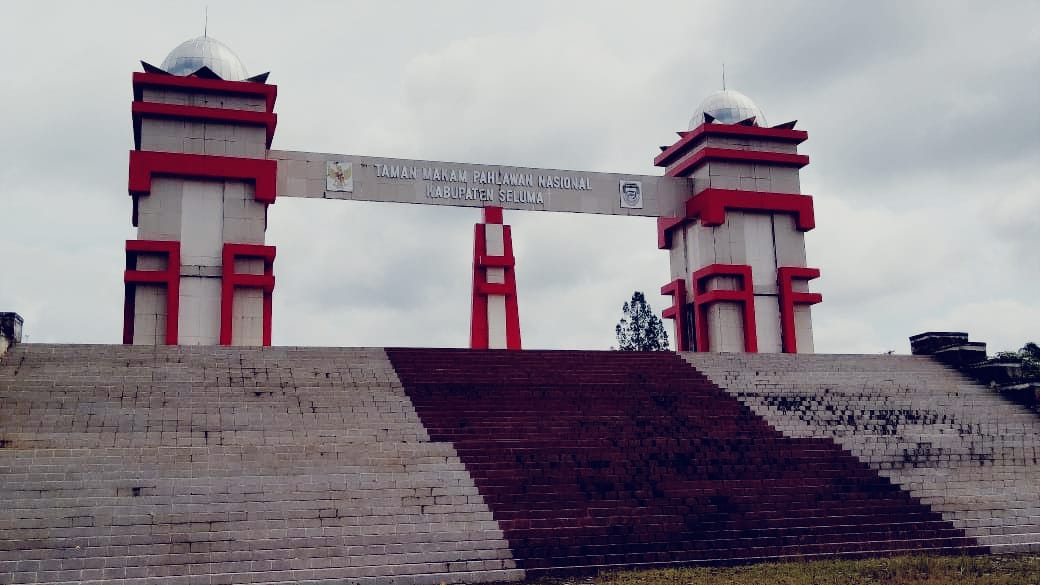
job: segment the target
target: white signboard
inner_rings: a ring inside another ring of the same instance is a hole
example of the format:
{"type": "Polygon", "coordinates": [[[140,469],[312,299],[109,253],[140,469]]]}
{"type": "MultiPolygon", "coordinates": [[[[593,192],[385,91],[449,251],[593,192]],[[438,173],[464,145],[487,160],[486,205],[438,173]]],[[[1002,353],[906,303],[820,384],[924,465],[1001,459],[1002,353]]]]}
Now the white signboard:
{"type": "Polygon", "coordinates": [[[283,151],[270,151],[270,157],[278,161],[278,196],[450,205],[475,207],[496,206],[511,209],[649,216],[674,215],[680,212],[681,204],[693,193],[691,180],[666,177],[572,171],[491,165],[483,165],[283,151]]]}

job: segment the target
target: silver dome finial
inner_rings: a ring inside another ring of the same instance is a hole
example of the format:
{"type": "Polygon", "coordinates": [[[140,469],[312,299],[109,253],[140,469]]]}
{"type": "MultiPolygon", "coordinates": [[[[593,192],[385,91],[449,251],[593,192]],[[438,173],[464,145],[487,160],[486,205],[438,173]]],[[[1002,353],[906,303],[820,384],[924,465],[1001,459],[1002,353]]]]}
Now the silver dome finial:
{"type": "Polygon", "coordinates": [[[204,35],[187,41],[179,45],[170,52],[162,63],[161,68],[172,75],[187,76],[196,73],[204,66],[224,80],[233,81],[242,81],[249,77],[245,66],[236,54],[228,47],[216,39],[204,35]]]}
{"type": "Polygon", "coordinates": [[[736,124],[754,118],[753,126],[766,127],[767,123],[764,115],[759,107],[747,96],[734,90],[723,89],[710,95],[701,102],[690,121],[689,129],[693,130],[706,122],[716,122],[722,124],[736,124]]]}

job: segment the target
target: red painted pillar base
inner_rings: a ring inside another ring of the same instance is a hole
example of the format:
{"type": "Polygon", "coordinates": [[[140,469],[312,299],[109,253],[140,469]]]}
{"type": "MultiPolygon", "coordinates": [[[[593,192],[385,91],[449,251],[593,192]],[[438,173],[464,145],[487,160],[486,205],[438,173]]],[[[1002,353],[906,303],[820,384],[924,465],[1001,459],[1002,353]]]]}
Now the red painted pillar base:
{"type": "Polygon", "coordinates": [[[687,326],[684,310],[686,306],[686,288],[684,279],[677,279],[661,287],[661,295],[672,296],[672,305],[662,311],[663,318],[674,320],[675,326],[674,331],[675,351],[680,352],[690,351],[690,341],[687,332],[687,326]]]}
{"type": "Polygon", "coordinates": [[[475,224],[470,348],[475,349],[521,349],[521,340],[515,274],[515,260],[512,247],[510,226],[504,225],[502,209],[498,207],[484,207],[483,212],[483,223],[475,224]],[[497,226],[489,230],[489,226],[497,226]]]}
{"type": "Polygon", "coordinates": [[[272,246],[224,243],[222,262],[223,260],[222,289],[220,311],[220,345],[231,345],[233,341],[234,304],[234,289],[239,288],[260,288],[263,292],[262,327],[262,346],[266,347],[271,345],[273,294],[275,279],[273,275],[273,264],[277,249],[272,246]],[[239,259],[253,259],[262,260],[264,265],[263,274],[253,274],[237,273],[234,262],[239,259]]]}

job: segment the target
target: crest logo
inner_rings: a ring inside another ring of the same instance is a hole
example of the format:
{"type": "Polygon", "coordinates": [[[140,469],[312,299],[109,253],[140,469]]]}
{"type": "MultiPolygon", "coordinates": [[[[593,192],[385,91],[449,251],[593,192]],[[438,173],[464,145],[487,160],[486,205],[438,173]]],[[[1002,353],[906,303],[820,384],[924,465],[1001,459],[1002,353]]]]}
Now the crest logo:
{"type": "Polygon", "coordinates": [[[353,192],[352,162],[326,161],[326,191],[343,192],[353,192]]]}
{"type": "Polygon", "coordinates": [[[619,187],[621,193],[620,204],[621,208],[638,209],[643,209],[643,201],[641,185],[641,181],[636,181],[620,180],[619,187]]]}

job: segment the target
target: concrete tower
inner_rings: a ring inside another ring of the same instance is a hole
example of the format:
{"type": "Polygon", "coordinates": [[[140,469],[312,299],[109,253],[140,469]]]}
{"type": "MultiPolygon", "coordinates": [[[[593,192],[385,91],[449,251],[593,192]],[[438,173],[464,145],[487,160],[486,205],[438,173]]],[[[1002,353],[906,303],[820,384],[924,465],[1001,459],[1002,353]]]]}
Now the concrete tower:
{"type": "Polygon", "coordinates": [[[270,345],[274,247],[265,246],[267,207],[275,201],[277,166],[267,155],[276,126],[275,103],[276,86],[265,84],[267,73],[248,78],[244,65],[230,49],[214,39],[206,36],[186,41],[171,52],[159,68],[142,62],[145,72],[134,74],[132,113],[135,143],[129,160],[129,192],[133,200],[132,222],[137,228],[137,239],[127,241],[123,341],[128,344],[270,345]]]}
{"type": "Polygon", "coordinates": [[[795,121],[768,128],[761,110],[744,95],[731,90],[718,92],[705,99],[676,143],[664,148],[654,164],[665,168],[667,176],[692,178],[693,192],[679,217],[659,217],[659,247],[669,251],[672,281],[662,287],[662,294],[673,296],[673,305],[664,311],[664,317],[676,320],[676,348],[680,351],[812,353],[813,347],[810,306],[823,300],[819,294],[808,292],[808,281],[819,276],[817,269],[807,267],[803,232],[814,228],[812,197],[800,194],[799,169],[809,164],[808,157],[797,152],[797,145],[807,139],[807,132],[794,129],[795,121]]]}

